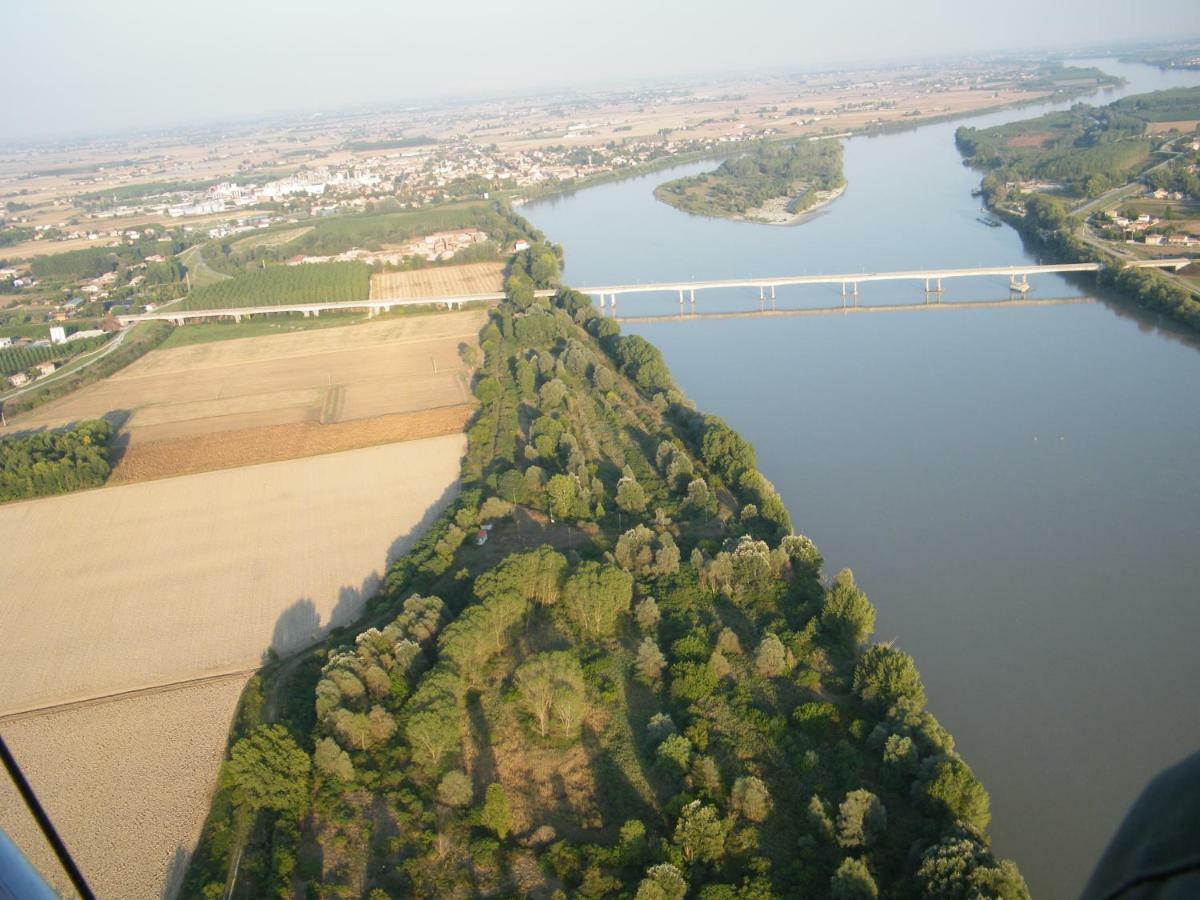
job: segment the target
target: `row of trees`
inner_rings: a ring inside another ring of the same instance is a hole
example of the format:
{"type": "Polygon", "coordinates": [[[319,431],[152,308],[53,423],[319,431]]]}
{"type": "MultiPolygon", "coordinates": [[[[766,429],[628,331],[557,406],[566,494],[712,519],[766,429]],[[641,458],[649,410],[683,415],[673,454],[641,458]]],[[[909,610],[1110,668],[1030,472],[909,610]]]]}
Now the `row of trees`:
{"type": "Polygon", "coordinates": [[[366,300],[369,294],[370,267],[361,262],[337,262],[322,264],[287,266],[278,265],[250,271],[194,289],[182,303],[184,309],[230,308],[261,305],[275,305],[310,302],[366,300]]]}

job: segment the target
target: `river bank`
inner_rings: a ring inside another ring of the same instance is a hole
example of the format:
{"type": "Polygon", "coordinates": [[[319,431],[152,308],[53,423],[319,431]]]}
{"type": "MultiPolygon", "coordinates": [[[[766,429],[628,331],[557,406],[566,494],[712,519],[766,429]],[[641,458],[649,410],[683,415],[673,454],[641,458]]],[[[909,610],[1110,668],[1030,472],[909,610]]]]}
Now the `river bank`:
{"type": "MultiPolygon", "coordinates": [[[[1188,386],[1200,378],[1195,341],[1101,292],[1104,303],[884,315],[767,317],[628,324],[625,328],[660,347],[680,387],[701,407],[722,416],[758,448],[762,470],[777,486],[798,527],[821,546],[831,567],[852,564],[857,579],[878,596],[878,631],[915,655],[936,713],[991,794],[995,850],[1017,859],[1035,897],[1076,896],[1113,829],[1148,778],[1200,745],[1200,723],[1177,715],[1200,671],[1189,637],[1200,627],[1200,613],[1190,601],[1200,570],[1187,538],[1200,530],[1200,490],[1191,474],[1200,444],[1188,386]],[[1149,698],[1132,686],[1155,684],[1149,698]]],[[[662,174],[616,182],[522,210],[538,228],[568,248],[566,281],[601,284],[1035,263],[1050,252],[1016,230],[979,225],[978,173],[964,166],[954,144],[955,121],[845,140],[847,193],[802,228],[758,228],[724,219],[683,215],[652,197],[662,174]]],[[[1103,62],[1094,63],[1129,82],[1104,99],[1200,82],[1200,75],[1103,62]]],[[[758,291],[732,289],[698,294],[703,313],[758,311],[758,291]]],[[[1092,277],[1038,276],[1035,297],[1096,296],[1092,277]]],[[[839,304],[837,287],[781,289],[778,308],[818,308],[839,304]]],[[[989,300],[1007,295],[1007,278],[949,283],[946,300],[989,300]]],[[[1071,105],[1056,101],[970,117],[980,129],[1071,105]]],[[[921,303],[910,285],[869,284],[864,303],[921,303]]],[[[674,311],[673,295],[621,297],[623,315],[674,311]]],[[[696,163],[667,172],[666,179],[700,171],[696,163]]]]}

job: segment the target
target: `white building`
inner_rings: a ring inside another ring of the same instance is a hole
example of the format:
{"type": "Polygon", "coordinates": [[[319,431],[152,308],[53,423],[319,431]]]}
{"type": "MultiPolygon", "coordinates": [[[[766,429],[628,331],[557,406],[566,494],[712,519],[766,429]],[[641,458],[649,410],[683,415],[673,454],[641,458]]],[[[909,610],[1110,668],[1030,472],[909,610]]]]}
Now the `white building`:
{"type": "Polygon", "coordinates": [[[66,342],[65,328],[61,326],[52,326],[50,329],[50,339],[52,344],[61,344],[66,342]]]}

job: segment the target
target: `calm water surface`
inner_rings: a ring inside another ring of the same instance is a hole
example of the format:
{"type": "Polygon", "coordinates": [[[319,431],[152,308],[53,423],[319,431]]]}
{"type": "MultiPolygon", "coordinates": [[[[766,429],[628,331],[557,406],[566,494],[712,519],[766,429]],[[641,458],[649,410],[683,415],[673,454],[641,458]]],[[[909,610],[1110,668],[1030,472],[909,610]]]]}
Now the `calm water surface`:
{"type": "MultiPolygon", "coordinates": [[[[1200,657],[1194,643],[1200,631],[1200,419],[1196,402],[1200,363],[1197,343],[1102,302],[1087,305],[626,325],[661,347],[679,384],[700,407],[723,416],[756,445],[761,467],[780,489],[797,528],[818,541],[830,572],[849,565],[878,608],[877,634],[914,654],[927,687],[929,704],[992,794],[994,849],[1018,860],[1035,897],[1074,897],[1130,802],[1152,774],[1200,747],[1200,657]]],[[[980,176],[963,167],[953,144],[954,123],[846,143],[847,193],[800,227],[783,228],[692,217],[653,200],[656,183],[713,166],[708,162],[588,190],[526,207],[528,218],[567,248],[567,281],[579,284],[1006,264],[1034,259],[1011,229],[985,227],[970,191],[980,176]]],[[[1130,85],[1092,100],[1200,82],[1200,75],[1104,61],[1087,61],[1128,79],[1130,85]]],[[[948,281],[946,300],[999,299],[1007,292],[1003,279],[948,281]]],[[[779,305],[827,307],[841,302],[839,287],[781,288],[779,305]]],[[[757,290],[699,293],[699,311],[757,309],[757,290]]],[[[919,285],[865,284],[863,303],[921,302],[919,285]]],[[[1039,275],[1032,297],[1088,295],[1092,282],[1039,275]]],[[[644,296],[619,301],[624,316],[677,311],[674,296],[644,296]]],[[[1040,114],[1049,104],[969,119],[980,127],[1040,114]]]]}

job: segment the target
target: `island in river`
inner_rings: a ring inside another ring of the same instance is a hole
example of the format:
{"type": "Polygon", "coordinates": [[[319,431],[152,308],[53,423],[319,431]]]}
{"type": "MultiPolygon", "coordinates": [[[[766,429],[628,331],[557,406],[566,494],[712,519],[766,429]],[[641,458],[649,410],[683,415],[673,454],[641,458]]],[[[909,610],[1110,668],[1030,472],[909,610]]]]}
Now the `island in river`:
{"type": "Polygon", "coordinates": [[[819,140],[780,145],[763,142],[750,152],[725,161],[715,171],[677,179],[660,185],[655,191],[655,198],[687,212],[767,224],[793,224],[805,214],[836,199],[844,191],[845,181],[842,170],[842,145],[834,140],[819,140]]]}

